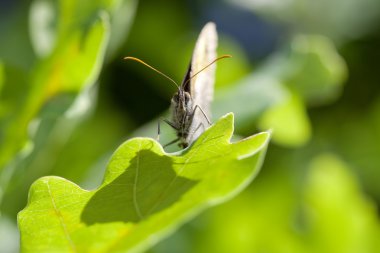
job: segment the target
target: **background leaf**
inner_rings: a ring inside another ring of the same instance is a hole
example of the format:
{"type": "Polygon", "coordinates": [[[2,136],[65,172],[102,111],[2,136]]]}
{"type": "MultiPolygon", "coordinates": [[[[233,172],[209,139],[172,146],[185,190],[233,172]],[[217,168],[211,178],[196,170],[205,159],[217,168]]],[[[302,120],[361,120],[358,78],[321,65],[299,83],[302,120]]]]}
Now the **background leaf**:
{"type": "MultiPolygon", "coordinates": [[[[99,73],[104,57],[108,36],[107,19],[98,17],[91,25],[87,35],[82,38],[80,32],[75,33],[69,38],[47,59],[40,62],[32,73],[29,81],[30,85],[22,104],[15,105],[20,113],[7,115],[2,120],[3,124],[2,133],[3,138],[0,150],[0,169],[8,171],[3,173],[2,181],[3,195],[6,190],[7,185],[16,172],[20,172],[23,167],[21,163],[28,157],[38,150],[32,148],[39,147],[40,143],[46,141],[48,135],[54,127],[56,120],[66,112],[72,105],[75,106],[76,95],[87,86],[94,84],[95,79],[99,73]],[[73,63],[82,65],[82,70],[71,64],[73,63]],[[38,114],[40,118],[35,120],[33,125],[29,125],[38,114]],[[18,152],[24,147],[24,152],[17,156],[18,152]],[[11,164],[12,159],[19,159],[11,164]],[[29,130],[29,137],[27,130],[29,130]]],[[[82,108],[82,112],[86,112],[86,108],[82,108]]],[[[13,194],[8,197],[14,198],[13,194]]],[[[5,208],[11,208],[10,205],[5,208]]]]}
{"type": "Polygon", "coordinates": [[[272,172],[262,171],[259,178],[237,197],[230,201],[207,211],[186,227],[178,232],[176,237],[172,237],[155,248],[154,252],[172,252],[172,248],[166,245],[174,246],[178,239],[182,245],[189,245],[185,252],[197,252],[204,253],[212,251],[224,253],[231,252],[243,253],[249,251],[258,252],[262,251],[273,252],[316,252],[341,253],[358,251],[367,253],[374,252],[379,248],[378,236],[380,231],[380,225],[378,221],[374,202],[366,198],[358,183],[345,163],[336,156],[326,153],[316,157],[307,165],[302,178],[302,185],[296,184],[294,178],[287,176],[287,171],[294,167],[282,163],[286,161],[289,165],[291,160],[278,161],[271,161],[266,158],[266,166],[269,162],[274,169],[272,172]],[[196,234],[189,242],[182,238],[190,231],[196,234]],[[277,179],[269,182],[268,177],[277,179]],[[224,229],[219,229],[222,222],[224,229]]]}
{"type": "MultiPolygon", "coordinates": [[[[72,133],[94,110],[97,92],[96,84],[107,53],[117,50],[117,46],[125,39],[128,29],[118,32],[114,39],[111,34],[117,32],[111,29],[120,29],[121,25],[128,26],[133,18],[136,0],[114,1],[83,1],[79,4],[75,1],[61,1],[37,0],[32,2],[30,11],[29,24],[32,45],[35,52],[34,62],[27,71],[6,65],[5,73],[7,77],[0,103],[0,107],[6,113],[0,114],[0,137],[3,144],[0,148],[0,172],[0,185],[1,189],[0,200],[11,203],[6,205],[1,204],[1,212],[9,214],[14,217],[24,204],[29,186],[36,178],[50,173],[54,168],[55,160],[60,153],[60,149],[65,146],[72,133]],[[122,17],[116,18],[115,13],[121,11],[120,7],[124,12],[122,17]],[[111,39],[113,44],[112,49],[109,44],[111,39]],[[16,198],[20,201],[8,201],[16,198]],[[18,114],[10,113],[17,110],[18,114]],[[43,156],[50,157],[44,160],[43,156]]],[[[86,173],[86,168],[78,171],[74,166],[75,176],[80,177],[86,173]]],[[[71,173],[69,168],[66,172],[71,173]]]]}

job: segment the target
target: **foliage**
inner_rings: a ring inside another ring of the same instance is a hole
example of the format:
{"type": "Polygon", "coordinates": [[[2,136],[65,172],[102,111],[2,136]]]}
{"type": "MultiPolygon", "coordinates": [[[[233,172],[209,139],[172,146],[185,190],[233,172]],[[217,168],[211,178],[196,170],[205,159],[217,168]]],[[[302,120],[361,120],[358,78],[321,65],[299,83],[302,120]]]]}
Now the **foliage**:
{"type": "MultiPolygon", "coordinates": [[[[124,9],[126,4],[131,7],[131,1],[122,2],[102,1],[83,3],[79,4],[75,1],[52,1],[38,0],[32,3],[30,13],[30,31],[35,54],[34,62],[28,70],[21,69],[6,65],[4,72],[5,80],[0,107],[3,112],[0,116],[1,124],[0,132],[1,140],[0,154],[1,192],[0,198],[5,202],[19,192],[18,187],[25,187],[27,183],[39,176],[40,169],[27,171],[33,173],[31,178],[24,178],[20,176],[26,166],[30,166],[40,151],[44,149],[51,135],[56,128],[62,128],[62,118],[66,119],[63,126],[67,136],[72,128],[86,115],[93,104],[90,100],[94,99],[92,89],[98,77],[105,58],[107,49],[110,50],[109,43],[115,40],[111,34],[111,29],[114,25],[116,17],[111,15],[118,11],[117,7],[124,9]],[[73,18],[77,16],[81,18],[73,18]],[[15,111],[19,113],[11,113],[15,111]]],[[[6,205],[5,210],[12,208],[12,205],[6,205]]],[[[127,16],[131,16],[131,10],[127,16]]],[[[120,33],[117,38],[121,39],[120,33]]]]}
{"type": "Polygon", "coordinates": [[[377,219],[376,208],[373,202],[367,199],[346,164],[337,157],[330,154],[320,154],[308,164],[301,186],[296,185],[291,177],[287,176],[283,169],[292,169],[279,163],[274,164],[275,170],[272,175],[264,175],[264,179],[260,178],[251,187],[237,198],[223,205],[206,212],[202,218],[207,222],[207,225],[188,245],[196,245],[192,248],[192,252],[209,252],[213,250],[220,252],[245,252],[250,251],[257,252],[261,250],[272,252],[358,252],[375,252],[379,247],[378,237],[380,230],[380,225],[377,219]],[[219,225],[223,221],[225,229],[220,229],[219,225]],[[269,183],[267,178],[277,178],[269,183]],[[214,234],[211,238],[206,234],[214,234]],[[224,240],[227,236],[231,240],[224,240]],[[226,221],[226,216],[231,218],[226,221]]]}
{"type": "MultiPolygon", "coordinates": [[[[270,145],[259,177],[243,192],[228,202],[212,208],[205,208],[216,203],[205,196],[205,201],[167,220],[137,244],[150,253],[232,252],[358,252],[378,252],[379,222],[378,208],[380,201],[379,173],[380,99],[380,78],[377,72],[379,36],[380,2],[376,0],[288,1],[142,1],[132,0],[106,0],[84,1],[62,0],[22,0],[0,2],[0,244],[6,253],[18,252],[19,242],[16,215],[27,203],[29,189],[31,202],[19,216],[22,232],[23,249],[27,251],[30,236],[39,237],[46,227],[57,223],[55,212],[37,217],[45,228],[38,231],[35,225],[22,225],[22,220],[30,222],[28,211],[36,207],[33,198],[44,195],[35,188],[45,189],[43,182],[51,182],[58,194],[65,193],[69,200],[73,198],[61,185],[85,197],[88,201],[114,182],[100,182],[105,172],[107,180],[113,176],[104,170],[114,150],[138,142],[151,143],[155,155],[160,154],[163,160],[181,159],[195,148],[172,154],[177,148],[173,145],[162,150],[152,139],[139,138],[157,135],[157,119],[161,116],[169,117],[168,108],[175,88],[155,73],[139,65],[123,62],[122,57],[130,55],[140,58],[176,80],[183,78],[199,30],[208,21],[216,22],[219,37],[218,54],[232,54],[233,58],[218,62],[213,107],[213,122],[229,112],[234,112],[234,141],[264,130],[272,129],[270,145]],[[134,136],[140,137],[120,146],[122,141],[134,136]]],[[[197,183],[194,187],[182,190],[180,197],[146,219],[131,223],[121,222],[86,224],[79,213],[86,203],[80,201],[60,217],[75,217],[67,223],[73,225],[74,238],[94,239],[106,235],[102,226],[139,227],[173,209],[201,183],[197,183]],[[88,237],[87,231],[93,232],[94,238],[88,237]]],[[[169,126],[163,126],[160,143],[170,142],[175,134],[169,126]]],[[[114,208],[103,205],[101,209],[122,217],[114,208]]],[[[224,201],[237,194],[234,190],[219,199],[224,201]]],[[[214,191],[223,186],[220,181],[205,180],[216,184],[214,191]]],[[[182,175],[185,180],[195,180],[191,175],[182,175]]],[[[50,232],[59,234],[62,230],[51,229],[50,232]]],[[[179,165],[173,164],[174,174],[179,165]]]]}
{"type": "Polygon", "coordinates": [[[62,178],[54,177],[45,177],[38,180],[32,185],[28,205],[18,216],[21,234],[22,250],[26,252],[70,251],[91,252],[124,252],[128,250],[145,249],[207,206],[222,202],[241,191],[253,178],[261,167],[269,137],[269,133],[263,133],[232,144],[229,143],[233,127],[233,117],[230,113],[210,128],[189,148],[178,154],[172,155],[165,153],[160,145],[152,139],[137,138],[129,140],[119,147],[110,160],[104,181],[97,190],[87,191],[62,178]]]}

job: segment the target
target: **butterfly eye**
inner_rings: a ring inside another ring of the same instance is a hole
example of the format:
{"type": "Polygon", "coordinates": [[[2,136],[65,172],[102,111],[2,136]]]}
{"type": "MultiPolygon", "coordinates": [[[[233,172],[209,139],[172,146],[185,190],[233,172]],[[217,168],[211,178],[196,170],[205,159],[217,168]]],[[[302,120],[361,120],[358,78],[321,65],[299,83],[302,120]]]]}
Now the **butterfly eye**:
{"type": "Polygon", "coordinates": [[[173,99],[174,102],[178,103],[179,102],[179,98],[178,94],[175,94],[172,99],[173,99]]]}

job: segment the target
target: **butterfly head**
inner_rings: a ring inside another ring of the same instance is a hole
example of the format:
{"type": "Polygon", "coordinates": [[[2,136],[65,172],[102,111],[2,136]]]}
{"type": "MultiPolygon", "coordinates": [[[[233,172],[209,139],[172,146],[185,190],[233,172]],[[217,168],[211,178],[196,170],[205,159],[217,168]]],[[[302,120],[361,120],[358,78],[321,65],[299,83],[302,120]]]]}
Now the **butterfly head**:
{"type": "Polygon", "coordinates": [[[172,103],[174,106],[175,110],[179,110],[184,112],[188,112],[192,110],[193,105],[191,104],[193,103],[192,100],[190,93],[185,91],[184,90],[180,88],[174,95],[172,99],[172,103]]]}

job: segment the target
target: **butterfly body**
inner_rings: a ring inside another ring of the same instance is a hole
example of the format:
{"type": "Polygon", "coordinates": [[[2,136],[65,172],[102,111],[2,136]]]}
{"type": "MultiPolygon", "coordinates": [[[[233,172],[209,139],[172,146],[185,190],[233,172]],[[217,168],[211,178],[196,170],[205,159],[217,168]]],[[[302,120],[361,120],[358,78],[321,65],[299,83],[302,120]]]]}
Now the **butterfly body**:
{"type": "Polygon", "coordinates": [[[173,113],[172,111],[173,116],[171,126],[177,131],[177,135],[179,142],[179,146],[186,147],[190,144],[186,141],[191,133],[191,127],[194,115],[193,100],[191,96],[187,91],[179,90],[173,97],[171,102],[173,113]]]}
{"type": "Polygon", "coordinates": [[[215,64],[205,69],[203,68],[216,58],[217,36],[215,24],[211,22],[205,25],[200,34],[196,43],[191,61],[188,70],[182,83],[177,91],[174,95],[171,101],[172,115],[172,122],[165,121],[176,130],[178,139],[174,141],[179,141],[179,146],[184,148],[191,144],[210,124],[210,106],[213,95],[214,86],[215,64]]]}

